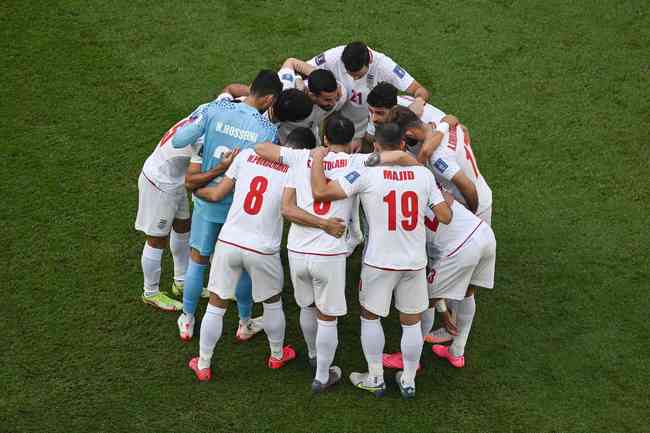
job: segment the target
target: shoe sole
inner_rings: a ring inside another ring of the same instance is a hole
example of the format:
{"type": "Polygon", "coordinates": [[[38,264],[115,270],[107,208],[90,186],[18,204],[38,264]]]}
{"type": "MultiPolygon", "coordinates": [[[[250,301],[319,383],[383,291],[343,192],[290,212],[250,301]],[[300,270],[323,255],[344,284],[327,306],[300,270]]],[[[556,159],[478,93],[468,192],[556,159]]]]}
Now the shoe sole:
{"type": "Polygon", "coordinates": [[[177,312],[182,311],[182,307],[179,309],[166,309],[160,306],[154,302],[151,302],[144,300],[142,302],[147,305],[149,305],[160,311],[165,312],[177,312]]]}

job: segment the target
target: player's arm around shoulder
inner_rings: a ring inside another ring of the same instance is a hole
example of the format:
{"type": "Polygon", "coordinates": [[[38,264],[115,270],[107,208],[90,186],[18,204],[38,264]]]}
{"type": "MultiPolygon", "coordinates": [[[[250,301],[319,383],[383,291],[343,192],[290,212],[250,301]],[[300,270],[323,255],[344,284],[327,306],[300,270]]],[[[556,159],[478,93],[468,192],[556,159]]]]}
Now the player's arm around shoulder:
{"type": "Polygon", "coordinates": [[[210,104],[201,104],[189,117],[189,121],[178,129],[176,131],[172,140],[172,146],[175,148],[182,148],[188,145],[194,144],[202,135],[204,135],[207,119],[210,114],[210,104]]]}
{"type": "MultiPolygon", "coordinates": [[[[312,151],[311,180],[312,192],[314,200],[319,201],[330,201],[344,199],[349,196],[337,181],[328,182],[324,172],[323,163],[323,159],[328,152],[327,148],[322,147],[312,151]]],[[[357,171],[352,171],[356,174],[357,178],[359,175],[357,171]]]]}
{"type": "Polygon", "coordinates": [[[296,193],[296,189],[292,187],[285,187],[283,191],[281,212],[284,218],[295,224],[303,225],[308,227],[319,228],[331,235],[337,238],[341,236],[345,233],[346,226],[345,221],[339,218],[322,218],[305,211],[297,206],[296,193]]]}
{"type": "Polygon", "coordinates": [[[207,201],[213,202],[217,202],[221,200],[229,194],[234,189],[235,183],[234,179],[232,179],[226,176],[224,179],[215,186],[198,188],[193,192],[196,196],[207,201]]]}

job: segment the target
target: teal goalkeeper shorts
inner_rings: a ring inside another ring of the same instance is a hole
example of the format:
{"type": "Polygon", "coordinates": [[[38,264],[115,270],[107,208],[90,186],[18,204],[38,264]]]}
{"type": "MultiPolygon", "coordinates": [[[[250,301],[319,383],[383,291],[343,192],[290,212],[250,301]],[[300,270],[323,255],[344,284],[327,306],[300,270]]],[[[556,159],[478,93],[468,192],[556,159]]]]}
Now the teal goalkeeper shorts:
{"type": "Polygon", "coordinates": [[[202,217],[199,212],[194,212],[192,216],[190,240],[190,247],[198,251],[201,256],[209,257],[213,253],[217,239],[224,223],[217,223],[209,221],[202,217]]]}

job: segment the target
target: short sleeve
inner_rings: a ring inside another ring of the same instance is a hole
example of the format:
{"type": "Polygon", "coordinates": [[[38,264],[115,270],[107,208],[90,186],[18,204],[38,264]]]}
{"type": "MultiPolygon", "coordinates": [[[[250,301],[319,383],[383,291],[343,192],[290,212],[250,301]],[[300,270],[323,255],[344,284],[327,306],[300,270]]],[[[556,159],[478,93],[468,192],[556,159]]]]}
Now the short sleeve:
{"type": "Polygon", "coordinates": [[[348,171],[336,180],[344,191],[347,196],[349,197],[364,191],[367,177],[367,170],[361,167],[357,167],[348,171]]]}
{"type": "Polygon", "coordinates": [[[253,151],[248,151],[244,152],[240,152],[236,157],[229,167],[225,174],[225,176],[231,179],[237,179],[238,175],[241,165],[242,161],[250,155],[253,151]]]}
{"type": "Polygon", "coordinates": [[[366,132],[368,135],[373,136],[375,135],[375,127],[373,122],[369,120],[366,132]]]}
{"type": "Polygon", "coordinates": [[[445,179],[449,181],[460,171],[460,168],[456,162],[451,158],[443,152],[437,150],[432,156],[430,160],[430,167],[436,174],[445,179]]]}
{"type": "Polygon", "coordinates": [[[436,183],[433,175],[428,171],[429,183],[428,206],[433,207],[443,202],[444,198],[439,188],[436,183]]]}
{"type": "Polygon", "coordinates": [[[372,154],[362,154],[356,153],[358,154],[354,154],[350,155],[350,167],[354,169],[359,167],[363,167],[368,159],[372,154]]]}
{"type": "Polygon", "coordinates": [[[283,68],[279,70],[278,75],[282,84],[284,90],[291,89],[295,88],[296,76],[295,71],[289,68],[283,68]]]}
{"type": "Polygon", "coordinates": [[[192,147],[192,152],[190,160],[191,164],[192,163],[202,164],[203,160],[203,152],[204,150],[202,136],[192,147]]]}
{"type": "Polygon", "coordinates": [[[378,59],[378,69],[383,80],[392,84],[401,91],[405,91],[413,83],[414,79],[408,72],[386,55],[380,55],[378,59]]]}
{"type": "Polygon", "coordinates": [[[227,92],[222,92],[224,93],[219,94],[217,98],[216,97],[216,101],[226,100],[230,101],[234,100],[234,99],[233,95],[227,92]]]}
{"type": "Polygon", "coordinates": [[[315,56],[306,62],[309,64],[317,68],[332,70],[338,60],[339,62],[343,47],[336,47],[323,52],[315,56]]]}
{"type": "Polygon", "coordinates": [[[284,147],[280,149],[281,162],[286,165],[290,167],[295,167],[308,156],[310,151],[305,149],[295,149],[284,147]]]}
{"type": "Polygon", "coordinates": [[[297,168],[295,165],[294,167],[290,167],[287,174],[285,184],[285,188],[296,188],[296,179],[295,179],[297,168]]]}

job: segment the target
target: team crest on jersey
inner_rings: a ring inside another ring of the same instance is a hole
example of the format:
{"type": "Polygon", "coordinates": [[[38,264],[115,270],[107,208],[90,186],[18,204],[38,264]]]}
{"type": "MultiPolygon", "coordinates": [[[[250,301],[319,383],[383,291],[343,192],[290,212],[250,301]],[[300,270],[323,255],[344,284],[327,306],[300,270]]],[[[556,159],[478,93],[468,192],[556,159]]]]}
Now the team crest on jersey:
{"type": "Polygon", "coordinates": [[[160,229],[164,229],[166,226],[168,222],[166,219],[160,219],[158,223],[158,228],[160,229]]]}
{"type": "Polygon", "coordinates": [[[324,53],[322,53],[315,57],[315,62],[317,66],[321,66],[321,65],[325,64],[325,57],[324,53]]]}
{"type": "Polygon", "coordinates": [[[393,70],[393,72],[398,78],[403,79],[405,75],[405,71],[398,65],[397,64],[393,70]]]}
{"type": "Polygon", "coordinates": [[[434,166],[439,172],[444,173],[444,171],[448,168],[448,164],[442,159],[440,158],[435,161],[434,166]]]}
{"type": "Polygon", "coordinates": [[[360,174],[356,171],[352,171],[345,176],[345,179],[351,184],[355,182],[360,176],[360,174]]]}

